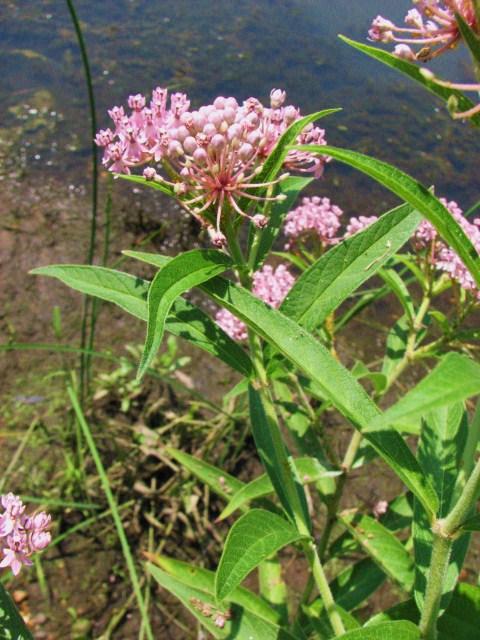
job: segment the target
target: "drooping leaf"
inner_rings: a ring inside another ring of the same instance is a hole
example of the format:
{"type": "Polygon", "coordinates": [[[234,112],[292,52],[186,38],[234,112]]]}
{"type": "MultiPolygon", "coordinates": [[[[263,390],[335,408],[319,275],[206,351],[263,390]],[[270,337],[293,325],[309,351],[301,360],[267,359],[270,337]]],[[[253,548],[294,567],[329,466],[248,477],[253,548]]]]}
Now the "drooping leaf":
{"type": "MultiPolygon", "coordinates": [[[[215,595],[215,572],[163,555],[155,554],[149,555],[149,560],[171,575],[187,585],[205,592],[213,596],[215,595]]],[[[231,594],[229,600],[241,606],[245,609],[250,611],[256,615],[274,624],[278,624],[279,620],[279,616],[277,612],[264,601],[263,599],[244,587],[237,587],[231,594]]]]}
{"type": "MultiPolygon", "coordinates": [[[[457,501],[464,484],[459,482],[461,466],[468,433],[468,421],[463,404],[459,402],[433,411],[426,415],[423,422],[417,455],[437,492],[440,499],[438,517],[446,517],[457,501]]],[[[415,499],[413,533],[415,561],[415,577],[414,594],[418,607],[422,611],[432,553],[433,537],[430,523],[421,505],[415,499]]],[[[469,535],[464,535],[453,542],[452,549],[443,589],[443,594],[440,605],[440,616],[448,605],[465,558],[469,543],[469,535]]]]}
{"type": "MultiPolygon", "coordinates": [[[[454,593],[451,601],[446,611],[438,620],[438,640],[472,640],[477,637],[480,624],[480,587],[464,583],[459,583],[454,593]]],[[[418,625],[419,613],[413,598],[373,617],[367,624],[373,626],[386,620],[398,620],[402,619],[409,620],[418,625]]]]}
{"type": "Polygon", "coordinates": [[[115,174],[115,177],[124,180],[162,192],[171,197],[176,197],[174,191],[172,187],[162,182],[158,182],[151,180],[146,180],[143,176],[137,175],[119,174],[115,174]]]}
{"type": "Polygon", "coordinates": [[[256,636],[266,640],[300,640],[286,630],[268,621],[233,601],[224,606],[219,606],[214,596],[207,592],[196,588],[163,571],[154,565],[148,564],[148,570],[156,581],[181,601],[182,603],[200,623],[217,640],[250,640],[256,636]]]}
{"type": "MultiPolygon", "coordinates": [[[[200,286],[213,300],[230,311],[249,326],[275,349],[281,353],[304,373],[316,385],[322,397],[328,400],[362,432],[370,443],[419,499],[431,514],[435,513],[438,499],[425,477],[416,459],[398,432],[382,424],[377,428],[371,430],[371,423],[382,414],[376,405],[347,369],[333,357],[329,350],[317,341],[312,336],[296,323],[257,298],[248,291],[221,277],[216,277],[200,286]]],[[[158,261],[156,254],[137,253],[136,257],[147,263],[156,265],[158,261]]]]}
{"type": "Polygon", "coordinates": [[[413,560],[398,538],[379,522],[369,516],[345,512],[338,517],[348,530],[372,559],[390,578],[394,580],[408,592],[412,589],[414,578],[413,560]]]}
{"type": "MultiPolygon", "coordinates": [[[[92,295],[115,304],[141,320],[147,321],[147,296],[150,282],[123,272],[96,266],[70,265],[53,265],[35,269],[30,273],[55,277],[72,288],[85,294],[92,295]]],[[[180,298],[175,301],[166,322],[166,329],[175,335],[183,338],[200,348],[218,357],[247,378],[252,375],[252,365],[247,353],[201,310],[189,302],[180,298]]],[[[157,264],[165,265],[160,256],[157,264]]]]}
{"type": "Polygon", "coordinates": [[[260,233],[260,238],[258,247],[256,251],[255,261],[253,267],[254,271],[258,270],[267,256],[275,241],[283,224],[284,218],[293,206],[299,194],[306,186],[312,182],[313,178],[308,178],[296,176],[291,176],[282,182],[280,185],[279,193],[285,195],[286,199],[282,202],[277,202],[271,207],[268,224],[260,233]]]}
{"type": "Polygon", "coordinates": [[[283,441],[278,442],[278,438],[274,435],[280,429],[276,423],[276,416],[270,415],[261,394],[250,384],[248,394],[249,398],[250,420],[257,451],[284,510],[293,522],[300,516],[306,529],[310,531],[311,523],[304,488],[300,481],[295,465],[283,441]]]}
{"type": "Polygon", "coordinates": [[[397,622],[389,622],[372,625],[356,630],[349,631],[345,634],[338,636],[339,640],[420,640],[420,632],[418,628],[410,622],[406,621],[399,621],[397,622]]]}
{"type": "Polygon", "coordinates": [[[415,313],[415,310],[410,293],[404,281],[398,273],[392,268],[386,268],[388,267],[379,270],[378,274],[390,288],[396,296],[403,308],[409,320],[412,321],[415,313]]]}
{"type": "Polygon", "coordinates": [[[147,301],[148,307],[147,333],[143,353],[138,372],[138,378],[142,377],[151,363],[159,348],[163,337],[166,319],[175,300],[188,290],[225,271],[233,266],[231,259],[225,254],[219,251],[209,250],[193,250],[177,256],[167,263],[155,276],[149,288],[147,301]]]}
{"type": "MultiPolygon", "coordinates": [[[[247,503],[271,493],[275,490],[267,474],[262,474],[244,486],[232,496],[229,502],[218,518],[220,520],[227,518],[236,510],[247,503]]],[[[302,457],[293,460],[300,481],[305,484],[315,482],[326,477],[333,477],[341,475],[342,471],[337,471],[331,470],[322,465],[317,459],[310,457],[302,457]]]]}
{"type": "Polygon", "coordinates": [[[33,636],[28,629],[25,624],[12,599],[4,586],[0,582],[0,638],[3,640],[33,640],[33,636]]]}
{"type": "Polygon", "coordinates": [[[215,590],[217,599],[221,601],[226,599],[235,588],[239,586],[245,577],[264,560],[285,546],[301,539],[302,537],[294,526],[283,518],[268,511],[257,509],[252,509],[235,522],[228,534],[215,578],[215,590]]]}
{"type": "Polygon", "coordinates": [[[480,286],[480,257],[462,228],[440,201],[432,195],[430,191],[410,176],[389,164],[357,152],[333,147],[320,145],[311,147],[301,146],[295,148],[302,150],[308,150],[321,154],[327,154],[338,160],[347,164],[371,177],[416,209],[436,228],[439,234],[458,255],[470,272],[475,282],[480,286]]]}
{"type": "MultiPolygon", "coordinates": [[[[408,76],[420,84],[429,91],[442,98],[446,103],[453,95],[458,102],[459,110],[464,111],[470,109],[475,105],[470,100],[459,91],[454,89],[450,89],[439,85],[422,74],[421,67],[406,60],[397,57],[382,49],[357,42],[341,35],[340,37],[344,42],[388,66],[395,69],[408,76]]],[[[471,120],[474,125],[480,126],[480,115],[476,115],[471,120]]]]}
{"type": "Polygon", "coordinates": [[[354,291],[364,282],[377,272],[382,266],[410,237],[421,220],[421,216],[408,205],[403,205],[381,216],[379,220],[362,231],[343,241],[328,251],[300,276],[281,305],[282,312],[310,330],[316,327],[354,291]]]}

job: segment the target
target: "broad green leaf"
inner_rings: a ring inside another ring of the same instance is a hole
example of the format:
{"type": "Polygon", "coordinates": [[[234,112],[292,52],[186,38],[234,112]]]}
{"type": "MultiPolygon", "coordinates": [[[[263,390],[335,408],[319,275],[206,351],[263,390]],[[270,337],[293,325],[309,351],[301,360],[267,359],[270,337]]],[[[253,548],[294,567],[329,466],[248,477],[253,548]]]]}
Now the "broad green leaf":
{"type": "Polygon", "coordinates": [[[450,405],[456,402],[461,402],[480,393],[480,365],[464,355],[452,352],[446,355],[432,371],[394,405],[387,410],[380,419],[381,422],[385,421],[398,427],[412,429],[417,424],[420,417],[433,410],[450,405]]]}
{"type": "Polygon", "coordinates": [[[373,625],[356,630],[349,631],[345,634],[338,636],[339,640],[420,640],[420,632],[418,628],[410,622],[406,621],[399,621],[397,622],[389,622],[373,625]]]}
{"type": "MultiPolygon", "coordinates": [[[[267,474],[262,474],[244,486],[232,496],[228,504],[219,516],[218,520],[222,520],[229,516],[236,510],[247,503],[271,493],[275,490],[267,474]]],[[[292,460],[300,480],[304,484],[315,482],[325,477],[333,477],[341,475],[342,471],[336,471],[328,469],[321,464],[317,459],[310,457],[303,457],[292,460]]]]}
{"type": "Polygon", "coordinates": [[[282,506],[292,521],[296,521],[300,516],[306,528],[310,531],[311,523],[305,493],[292,459],[284,443],[280,439],[279,427],[276,421],[276,416],[270,414],[268,405],[264,401],[261,394],[250,385],[248,394],[249,398],[250,417],[252,432],[255,440],[256,448],[282,506]]]}
{"type": "MultiPolygon", "coordinates": [[[[399,433],[383,424],[375,430],[370,428],[371,423],[382,414],[380,410],[347,369],[331,355],[328,349],[313,338],[314,337],[293,321],[257,298],[248,291],[221,277],[216,277],[200,286],[213,300],[230,311],[249,326],[260,336],[307,375],[318,388],[323,398],[328,400],[363,433],[370,443],[412,491],[422,502],[427,510],[433,515],[436,510],[438,498],[425,478],[420,466],[399,433]]],[[[147,263],[155,265],[160,264],[156,254],[137,253],[136,257],[147,263]]],[[[160,266],[164,265],[163,258],[160,266]]]]}
{"type": "Polygon", "coordinates": [[[172,187],[164,183],[160,182],[156,182],[152,180],[147,180],[142,176],[138,175],[116,174],[115,173],[115,177],[156,190],[160,191],[171,197],[177,197],[174,192],[172,187]]]}
{"type": "Polygon", "coordinates": [[[410,526],[413,518],[412,497],[409,495],[400,495],[391,502],[389,503],[387,512],[379,519],[383,526],[394,532],[398,531],[410,526]]]}
{"type": "Polygon", "coordinates": [[[461,34],[472,56],[475,65],[480,65],[480,39],[477,35],[465,21],[460,13],[456,13],[455,16],[458,27],[461,34]]]}
{"type": "Polygon", "coordinates": [[[352,535],[360,544],[364,550],[384,572],[406,590],[410,591],[413,585],[414,578],[413,561],[403,545],[389,530],[380,523],[369,516],[344,512],[339,515],[340,520],[352,535]]]}
{"type": "Polygon", "coordinates": [[[33,636],[28,629],[9,594],[3,585],[0,582],[0,640],[33,640],[33,636]]]}
{"type": "Polygon", "coordinates": [[[267,640],[300,640],[286,630],[259,616],[233,601],[225,606],[219,606],[214,596],[207,592],[196,588],[163,571],[154,565],[147,564],[148,571],[159,584],[179,599],[182,603],[200,623],[217,640],[250,640],[257,637],[267,640]],[[222,619],[221,623],[225,625],[221,629],[219,624],[214,624],[219,615],[222,619]],[[226,619],[225,614],[230,617],[230,619],[226,619]]]}
{"type": "Polygon", "coordinates": [[[282,202],[277,202],[271,207],[268,224],[261,232],[257,231],[260,235],[258,247],[256,251],[255,260],[253,267],[254,271],[258,270],[269,253],[280,230],[283,224],[285,217],[293,206],[300,192],[309,184],[314,180],[310,178],[292,176],[281,182],[280,186],[279,193],[285,195],[286,199],[282,202]]]}
{"type": "Polygon", "coordinates": [[[166,453],[173,458],[186,469],[210,487],[215,493],[228,500],[231,496],[245,486],[243,482],[232,476],[222,470],[195,457],[182,451],[169,447],[165,448],[166,453]]]}
{"type": "Polygon", "coordinates": [[[225,600],[235,588],[239,586],[245,577],[264,560],[287,545],[302,539],[296,528],[290,523],[281,517],[268,511],[257,509],[252,509],[235,522],[228,534],[215,578],[215,588],[216,596],[219,601],[225,600]]]}
{"type": "MultiPolygon", "coordinates": [[[[433,411],[426,415],[423,422],[417,456],[423,468],[428,475],[440,499],[438,517],[446,517],[455,504],[463,487],[458,481],[468,432],[468,422],[463,403],[459,402],[433,411]]],[[[413,529],[415,564],[415,576],[414,595],[418,606],[422,611],[432,553],[433,537],[430,523],[421,505],[415,499],[413,529]]],[[[462,536],[454,541],[444,584],[443,594],[440,605],[440,615],[447,607],[464,561],[469,543],[469,536],[462,536]]]]}
{"type": "MultiPolygon", "coordinates": [[[[453,96],[458,101],[459,111],[465,111],[472,108],[475,104],[460,92],[460,91],[441,86],[428,79],[423,75],[419,66],[403,59],[397,57],[382,49],[360,43],[343,36],[339,36],[344,42],[357,49],[369,56],[395,69],[408,76],[420,84],[429,91],[435,94],[446,102],[453,96]]],[[[480,125],[480,115],[472,117],[471,121],[478,126],[480,125]]]]}
{"type": "MultiPolygon", "coordinates": [[[[72,288],[85,294],[92,295],[115,304],[141,320],[147,320],[147,298],[149,282],[140,278],[123,272],[96,266],[70,265],[53,265],[35,269],[30,273],[55,277],[72,288]]],[[[252,376],[252,364],[246,352],[200,309],[189,302],[179,298],[174,303],[165,325],[168,331],[187,340],[196,346],[219,358],[238,372],[247,377],[252,376]]],[[[159,261],[163,266],[162,256],[159,256],[159,261]]]]}
{"type": "Polygon", "coordinates": [[[347,567],[330,582],[330,586],[335,602],[346,610],[351,611],[357,608],[366,600],[382,585],[386,578],[385,572],[378,567],[370,558],[364,558],[358,562],[347,567]]]}
{"type": "MultiPolygon", "coordinates": [[[[333,630],[327,613],[320,598],[318,598],[309,605],[302,605],[302,613],[301,624],[309,639],[313,633],[315,639],[328,640],[337,636],[333,630]]],[[[342,620],[345,630],[348,631],[355,629],[359,629],[361,626],[354,616],[335,602],[335,608],[342,620]]]]}
{"type": "Polygon", "coordinates": [[[328,146],[318,145],[312,146],[300,146],[295,148],[321,154],[327,154],[338,160],[347,164],[369,176],[407,202],[425,217],[437,230],[439,234],[458,255],[470,272],[475,282],[480,288],[480,257],[469,239],[459,224],[444,206],[421,184],[410,176],[389,164],[357,152],[328,146]]]}
{"type": "MultiPolygon", "coordinates": [[[[169,574],[187,585],[198,589],[214,596],[215,592],[215,572],[163,555],[157,554],[149,555],[149,560],[169,574]]],[[[237,587],[231,594],[229,600],[241,606],[245,609],[266,620],[275,624],[279,622],[279,614],[263,600],[263,599],[244,587],[237,587]]]]}
{"type": "Polygon", "coordinates": [[[393,268],[384,268],[379,270],[378,274],[390,288],[396,296],[403,308],[409,320],[412,321],[415,314],[415,310],[410,293],[404,281],[398,273],[393,268]]]}
{"type": "MultiPolygon", "coordinates": [[[[472,640],[478,637],[478,630],[480,626],[480,587],[464,583],[459,583],[454,593],[451,601],[445,613],[438,619],[438,640],[472,640]]],[[[418,624],[419,618],[418,609],[413,598],[377,615],[368,622],[368,626],[373,626],[386,620],[393,620],[406,619],[418,624]]]]}
{"type": "Polygon", "coordinates": [[[193,250],[179,255],[167,263],[155,276],[149,288],[147,302],[148,308],[147,334],[137,377],[141,378],[149,367],[161,344],[164,332],[166,319],[176,299],[190,289],[225,271],[233,266],[231,259],[225,254],[219,251],[209,250],[193,250]]]}
{"type": "Polygon", "coordinates": [[[275,554],[261,562],[258,566],[258,572],[259,594],[279,615],[279,624],[283,626],[288,624],[288,593],[287,586],[282,574],[282,566],[277,554],[275,554]]]}
{"type": "Polygon", "coordinates": [[[328,251],[300,276],[281,305],[282,312],[310,330],[314,329],[354,291],[364,282],[376,273],[382,266],[410,237],[421,220],[421,216],[408,205],[403,205],[382,216],[379,220],[362,231],[343,241],[328,251]]]}

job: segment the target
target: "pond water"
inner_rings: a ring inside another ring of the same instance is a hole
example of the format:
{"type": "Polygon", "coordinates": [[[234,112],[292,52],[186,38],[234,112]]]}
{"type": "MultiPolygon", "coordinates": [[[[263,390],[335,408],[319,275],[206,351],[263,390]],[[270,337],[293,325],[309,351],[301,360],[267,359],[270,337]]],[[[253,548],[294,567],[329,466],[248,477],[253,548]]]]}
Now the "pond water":
{"type": "MultiPolygon", "coordinates": [[[[87,41],[96,93],[99,127],[108,125],[107,107],[125,102],[128,93],[147,92],[159,84],[187,92],[195,106],[220,94],[232,94],[241,99],[254,95],[266,100],[272,87],[285,87],[289,100],[305,112],[341,105],[345,111],[324,121],[330,142],[370,153],[397,164],[429,185],[435,183],[438,192],[458,200],[466,209],[476,198],[474,169],[478,146],[470,125],[451,121],[443,106],[407,80],[346,46],[336,37],[339,32],[364,42],[371,19],[378,13],[400,20],[412,3],[407,0],[301,0],[193,0],[158,2],[150,0],[77,0],[76,6],[87,41]]],[[[0,171],[2,179],[17,175],[21,164],[22,175],[56,177],[88,186],[88,158],[90,139],[84,79],[75,36],[65,1],[4,0],[0,7],[0,171]]],[[[339,165],[332,166],[321,188],[352,213],[380,212],[373,199],[380,197],[385,204],[392,201],[385,192],[339,165]]],[[[468,78],[468,55],[457,52],[443,57],[435,69],[451,78],[468,78]]]]}

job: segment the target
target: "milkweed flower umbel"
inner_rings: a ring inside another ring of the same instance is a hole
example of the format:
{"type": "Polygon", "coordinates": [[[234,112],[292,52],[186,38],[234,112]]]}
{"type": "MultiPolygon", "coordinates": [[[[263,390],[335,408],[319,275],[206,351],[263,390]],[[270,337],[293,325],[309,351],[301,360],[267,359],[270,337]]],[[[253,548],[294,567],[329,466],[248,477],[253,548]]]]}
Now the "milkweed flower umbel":
{"type": "Polygon", "coordinates": [[[51,523],[51,516],[44,512],[29,515],[25,515],[25,506],[20,498],[12,493],[1,495],[0,501],[4,511],[0,516],[0,538],[3,545],[2,552],[3,558],[0,562],[0,568],[10,567],[14,575],[18,575],[22,565],[32,565],[31,555],[46,548],[51,540],[51,535],[48,529],[51,523]]]}
{"type": "Polygon", "coordinates": [[[289,240],[287,247],[288,248],[297,241],[310,236],[320,241],[322,247],[335,244],[339,241],[337,233],[341,226],[341,216],[344,214],[341,208],[331,202],[329,198],[315,196],[311,198],[304,197],[300,205],[288,213],[285,219],[284,232],[289,240]]]}
{"type": "MultiPolygon", "coordinates": [[[[252,293],[266,303],[274,308],[278,308],[292,287],[295,281],[294,277],[285,265],[281,264],[275,268],[267,264],[261,269],[253,274],[253,280],[252,293]]],[[[232,338],[238,341],[246,340],[248,336],[247,329],[244,323],[226,309],[220,309],[216,315],[216,321],[221,328],[232,338]]]]}
{"type": "Polygon", "coordinates": [[[399,57],[414,60],[427,61],[455,47],[460,40],[461,36],[456,16],[458,13],[477,34],[480,26],[476,21],[475,11],[472,0],[445,0],[441,2],[437,0],[414,0],[415,8],[408,11],[405,18],[405,27],[399,27],[389,20],[379,15],[373,20],[368,35],[370,40],[387,43],[397,43],[394,52],[399,57]],[[411,45],[419,47],[416,51],[412,49],[411,45]]]}
{"type": "MultiPolygon", "coordinates": [[[[182,205],[204,225],[208,227],[214,244],[221,245],[226,241],[222,229],[223,216],[227,213],[234,217],[249,218],[257,228],[264,226],[268,219],[254,210],[265,202],[281,200],[283,195],[274,195],[274,187],[289,175],[285,172],[278,178],[262,182],[258,176],[280,137],[292,123],[300,118],[300,111],[292,105],[284,106],[286,95],[281,89],[272,89],[270,96],[270,106],[266,107],[257,98],[249,98],[240,105],[234,97],[217,97],[212,103],[195,110],[190,109],[190,101],[185,94],[175,93],[169,97],[167,90],[160,87],[154,90],[148,105],[145,97],[139,94],[130,96],[127,102],[131,112],[127,115],[123,107],[114,107],[108,112],[114,124],[112,128],[100,130],[95,139],[97,145],[104,148],[103,163],[113,172],[130,173],[133,168],[144,166],[143,178],[169,186],[182,205]]],[[[322,175],[326,158],[303,151],[292,150],[286,155],[283,165],[287,171],[311,172],[317,177],[322,175]]],[[[298,144],[326,144],[324,130],[309,124],[297,137],[298,144]]]]}

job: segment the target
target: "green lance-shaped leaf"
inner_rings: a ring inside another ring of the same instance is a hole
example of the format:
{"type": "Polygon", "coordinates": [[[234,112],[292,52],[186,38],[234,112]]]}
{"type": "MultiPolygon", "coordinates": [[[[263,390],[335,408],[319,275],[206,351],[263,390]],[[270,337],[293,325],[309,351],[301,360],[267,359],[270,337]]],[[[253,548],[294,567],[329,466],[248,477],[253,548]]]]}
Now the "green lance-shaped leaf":
{"type": "Polygon", "coordinates": [[[124,180],[137,184],[148,187],[155,190],[159,191],[171,197],[177,197],[173,189],[173,187],[162,182],[157,182],[153,180],[147,180],[142,176],[138,175],[134,175],[120,174],[116,173],[114,177],[124,180]]]}
{"type": "Polygon", "coordinates": [[[480,514],[476,514],[478,515],[473,516],[465,521],[462,525],[462,530],[468,532],[476,531],[480,531],[480,514]]]}
{"type": "Polygon", "coordinates": [[[383,215],[378,221],[362,231],[345,240],[328,251],[300,276],[281,305],[282,312],[310,330],[320,325],[330,313],[334,310],[355,290],[378,271],[393,254],[401,248],[413,233],[421,220],[421,215],[413,211],[410,205],[403,205],[383,215]]]}
{"type": "MultiPolygon", "coordinates": [[[[213,300],[230,311],[249,326],[260,336],[280,352],[311,379],[324,397],[328,400],[362,432],[370,443],[412,491],[422,502],[429,513],[434,514],[438,503],[438,498],[426,479],[417,461],[399,433],[383,424],[376,430],[370,429],[371,423],[382,414],[380,410],[350,372],[332,356],[328,349],[314,339],[312,335],[286,316],[264,303],[246,290],[221,277],[216,277],[200,286],[213,300]]],[[[135,257],[150,264],[156,265],[160,263],[157,254],[141,253],[136,252],[135,257]]],[[[160,267],[165,263],[162,258],[160,267]]]]}
{"type": "Polygon", "coordinates": [[[330,582],[330,586],[335,602],[346,610],[351,611],[357,608],[375,592],[384,582],[386,578],[385,572],[378,567],[376,563],[369,558],[365,558],[354,564],[351,564],[339,574],[330,582]]]}
{"type": "Polygon", "coordinates": [[[225,600],[235,588],[239,586],[243,579],[264,560],[287,545],[302,539],[296,527],[281,517],[268,511],[257,509],[253,509],[236,521],[229,532],[216,574],[215,583],[216,598],[220,601],[225,600]]]}
{"type": "Polygon", "coordinates": [[[309,184],[313,181],[313,178],[308,178],[296,176],[292,176],[280,183],[279,193],[287,197],[283,202],[275,202],[271,208],[267,226],[261,231],[257,231],[260,235],[259,243],[256,252],[255,261],[253,267],[254,271],[258,270],[269,253],[272,246],[279,233],[284,221],[285,217],[293,206],[300,192],[309,184]]]}
{"type": "Polygon", "coordinates": [[[0,638],[7,640],[33,640],[33,636],[28,629],[5,587],[0,582],[0,638]]]}
{"type": "Polygon", "coordinates": [[[262,640],[301,640],[288,631],[257,615],[247,608],[239,604],[232,598],[232,602],[220,607],[212,593],[190,586],[189,581],[181,580],[151,564],[146,565],[149,572],[160,585],[175,596],[216,640],[250,640],[254,638],[262,638],[262,640]]]}
{"type": "Polygon", "coordinates": [[[143,376],[154,358],[163,338],[166,319],[175,300],[188,290],[225,271],[233,266],[231,259],[225,254],[215,250],[194,250],[179,255],[166,264],[157,274],[153,280],[149,289],[147,298],[148,308],[147,334],[138,373],[138,379],[143,376]]]}
{"type": "Polygon", "coordinates": [[[377,625],[373,625],[350,631],[338,637],[341,640],[420,640],[420,632],[418,628],[410,622],[406,621],[399,621],[397,622],[391,622],[381,623],[377,625]]]}
{"type": "Polygon", "coordinates": [[[376,428],[379,423],[383,424],[387,422],[399,428],[414,432],[418,432],[419,417],[431,411],[465,400],[480,393],[480,365],[464,355],[452,352],[443,357],[437,366],[412,389],[372,424],[372,428],[376,428]]]}
{"type": "Polygon", "coordinates": [[[411,296],[406,284],[400,275],[393,268],[383,268],[378,271],[379,277],[388,285],[399,301],[403,308],[409,320],[412,321],[415,314],[415,310],[411,296]]]}
{"type": "Polygon", "coordinates": [[[383,525],[369,516],[345,512],[339,516],[341,521],[366,552],[383,571],[407,591],[411,590],[413,586],[414,576],[413,560],[401,542],[383,525]]]}
{"type": "Polygon", "coordinates": [[[327,154],[338,160],[347,164],[370,176],[417,210],[436,228],[439,234],[458,255],[469,270],[476,283],[480,288],[480,257],[469,239],[459,224],[438,199],[433,196],[427,188],[405,173],[386,163],[357,152],[323,145],[309,146],[304,145],[296,148],[322,154],[327,154]]]}
{"type": "MultiPolygon", "coordinates": [[[[438,640],[472,640],[478,637],[478,630],[480,626],[480,587],[461,582],[457,586],[449,606],[443,615],[438,620],[438,640]]],[[[409,620],[417,624],[419,620],[419,611],[413,598],[398,605],[371,618],[366,625],[374,627],[379,623],[388,620],[409,620]]]]}
{"type": "Polygon", "coordinates": [[[394,375],[398,365],[404,359],[406,352],[408,339],[410,331],[410,324],[407,316],[404,315],[398,319],[388,333],[387,337],[385,354],[382,365],[382,373],[387,377],[387,386],[392,379],[392,375],[394,375]]]}
{"type": "Polygon", "coordinates": [[[292,520],[298,524],[299,518],[308,531],[311,527],[311,523],[305,493],[292,459],[281,437],[276,417],[270,413],[268,405],[260,393],[250,385],[248,391],[251,427],[258,453],[274,488],[285,511],[292,520]]]}
{"type": "MultiPolygon", "coordinates": [[[[212,596],[215,596],[215,572],[163,555],[153,554],[148,556],[152,562],[170,575],[187,585],[205,592],[212,596]]],[[[238,587],[230,594],[229,601],[237,604],[265,620],[274,624],[278,624],[279,620],[279,615],[275,609],[270,606],[260,597],[244,587],[238,587]]]]}
{"type": "Polygon", "coordinates": [[[165,451],[180,464],[202,482],[206,484],[218,495],[227,500],[233,495],[246,486],[243,482],[219,468],[184,452],[168,446],[165,451]]]}
{"type": "Polygon", "coordinates": [[[458,13],[455,14],[456,21],[458,25],[459,30],[471,54],[475,64],[480,66],[480,39],[477,35],[465,21],[462,16],[458,13]]]}
{"type": "MultiPolygon", "coordinates": [[[[147,296],[150,283],[140,278],[123,272],[96,266],[70,265],[54,265],[35,269],[30,273],[57,278],[72,288],[83,293],[97,297],[115,304],[134,316],[144,321],[147,320],[147,296]]],[[[196,346],[219,358],[242,375],[248,377],[252,375],[252,364],[246,352],[200,309],[186,300],[178,298],[174,303],[166,322],[166,330],[190,342],[196,346]]],[[[162,256],[158,256],[160,262],[163,266],[162,256]]]]}
{"type": "MultiPolygon", "coordinates": [[[[344,42],[388,66],[395,69],[408,76],[420,84],[429,91],[435,94],[446,102],[453,96],[457,102],[460,111],[465,111],[474,107],[474,103],[465,96],[460,91],[441,86],[436,83],[422,74],[421,67],[408,61],[399,58],[384,50],[357,42],[343,36],[339,36],[344,42]]],[[[480,126],[480,113],[469,120],[476,126],[480,126]]]]}
{"type": "MultiPolygon", "coordinates": [[[[455,504],[463,487],[464,482],[459,482],[468,433],[468,422],[463,403],[459,402],[435,410],[426,415],[423,422],[417,456],[427,473],[440,498],[438,517],[446,517],[455,504]]],[[[418,607],[422,611],[428,575],[431,562],[433,539],[432,530],[422,506],[415,499],[413,532],[415,561],[415,577],[414,594],[418,607]]],[[[445,610],[449,603],[465,558],[469,543],[469,535],[459,537],[454,541],[444,583],[439,615],[445,610]]]]}
{"type": "MultiPolygon", "coordinates": [[[[228,504],[219,516],[218,520],[222,520],[228,517],[235,511],[253,500],[263,497],[272,493],[274,489],[271,481],[267,474],[262,474],[238,490],[231,498],[228,504]]],[[[299,479],[304,484],[311,483],[327,477],[336,477],[343,472],[328,469],[320,463],[317,459],[310,457],[302,457],[293,460],[299,479]]]]}

